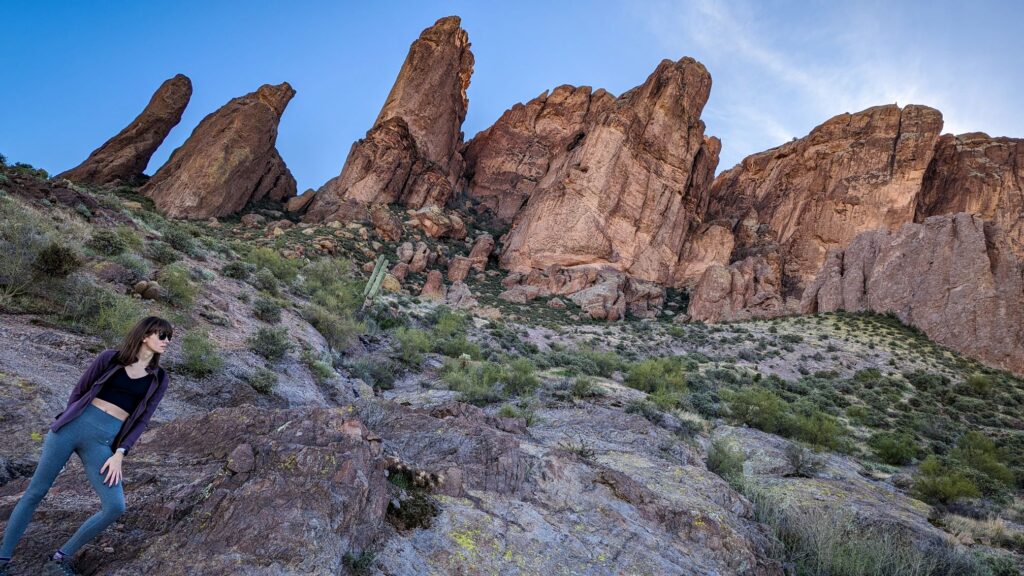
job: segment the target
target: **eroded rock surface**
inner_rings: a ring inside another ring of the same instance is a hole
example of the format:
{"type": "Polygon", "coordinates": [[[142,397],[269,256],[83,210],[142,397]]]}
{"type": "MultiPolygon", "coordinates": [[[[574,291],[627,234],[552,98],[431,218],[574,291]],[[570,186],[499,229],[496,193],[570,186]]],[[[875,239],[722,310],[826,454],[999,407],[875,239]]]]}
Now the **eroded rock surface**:
{"type": "Polygon", "coordinates": [[[691,294],[688,314],[692,320],[711,322],[746,320],[756,318],[770,318],[784,313],[784,302],[780,295],[780,269],[777,257],[773,253],[767,256],[751,256],[727,266],[713,264],[706,269],[691,294]]]}
{"type": "Polygon", "coordinates": [[[801,307],[804,313],[872,310],[879,313],[893,313],[904,323],[918,327],[931,339],[967,355],[1020,374],[1024,373],[1024,268],[998,226],[971,214],[960,214],[928,217],[923,223],[908,223],[895,232],[883,229],[860,234],[846,248],[832,251],[819,275],[803,296],[801,307]]]}
{"type": "MultiPolygon", "coordinates": [[[[735,167],[719,175],[712,186],[708,219],[726,219],[737,222],[750,217],[770,230],[770,239],[778,243],[782,267],[783,289],[786,296],[799,298],[802,288],[811,282],[823,263],[828,249],[844,246],[859,233],[878,228],[895,228],[913,220],[918,196],[942,126],[940,111],[923,106],[909,105],[901,109],[895,105],[877,106],[854,114],[841,114],[818,126],[806,137],[748,157],[735,167]]],[[[737,231],[737,250],[745,250],[754,239],[737,231]]]]}
{"type": "Polygon", "coordinates": [[[277,85],[263,85],[255,92],[236,98],[203,119],[183,145],[174,151],[166,164],[140,189],[141,193],[153,199],[158,210],[169,217],[194,219],[226,216],[238,212],[248,204],[266,198],[284,202],[296,195],[296,182],[275,147],[279,121],[295,91],[287,82],[277,85]]]}
{"type": "Polygon", "coordinates": [[[965,212],[976,214],[1001,226],[1008,242],[1019,258],[1024,258],[1024,140],[1003,137],[995,138],[982,133],[969,133],[956,136],[945,134],[938,141],[934,158],[925,177],[923,188],[918,199],[917,221],[922,221],[929,216],[965,212]]]}
{"type": "Polygon", "coordinates": [[[412,45],[396,81],[372,128],[368,131],[365,138],[354,143],[341,173],[319,189],[304,217],[304,221],[313,222],[353,218],[354,206],[362,206],[373,202],[398,203],[415,208],[431,204],[444,205],[461,175],[463,167],[461,125],[468,107],[467,91],[474,62],[467,33],[461,27],[459,17],[451,16],[439,20],[424,31],[412,45]]]}
{"type": "Polygon", "coordinates": [[[162,83],[145,108],[130,124],[96,150],[79,166],[62,173],[56,177],[96,185],[116,183],[134,184],[140,180],[151,158],[173,127],[178,124],[192,94],[192,84],[187,76],[179,74],[162,83]]]}

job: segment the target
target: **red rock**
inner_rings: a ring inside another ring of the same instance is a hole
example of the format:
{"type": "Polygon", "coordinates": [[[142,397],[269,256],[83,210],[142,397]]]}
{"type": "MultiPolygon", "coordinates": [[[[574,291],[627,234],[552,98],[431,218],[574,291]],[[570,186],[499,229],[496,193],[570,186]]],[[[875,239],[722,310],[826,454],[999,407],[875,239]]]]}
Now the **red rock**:
{"type": "Polygon", "coordinates": [[[482,234],[475,240],[468,257],[471,262],[472,269],[478,272],[482,272],[485,270],[489,255],[493,251],[495,244],[493,237],[489,234],[482,234]]]}
{"type": "Polygon", "coordinates": [[[446,298],[447,291],[443,283],[443,278],[441,272],[437,270],[430,270],[427,275],[427,278],[418,296],[424,299],[442,301],[446,298]]]}
{"type": "Polygon", "coordinates": [[[411,262],[415,253],[415,249],[413,243],[408,241],[403,243],[396,248],[396,255],[399,262],[407,263],[411,262]]]}
{"type": "Polygon", "coordinates": [[[749,235],[761,225],[766,227],[765,240],[777,244],[782,264],[784,295],[797,297],[821,267],[828,249],[845,245],[861,232],[882,227],[894,228],[913,220],[917,197],[942,125],[942,117],[938,111],[924,106],[909,105],[901,109],[894,105],[874,107],[854,114],[841,114],[816,127],[808,136],[748,157],[735,167],[719,175],[712,186],[707,215],[708,220],[724,219],[737,223],[746,219],[755,223],[745,231],[736,229],[737,252],[751,251],[756,240],[749,235]]]}
{"type": "Polygon", "coordinates": [[[673,285],[682,250],[692,230],[699,224],[707,202],[708,188],[716,166],[720,144],[716,138],[706,138],[700,115],[709,94],[712,79],[703,65],[688,57],[676,62],[664,60],[643,84],[619,96],[607,112],[600,114],[571,142],[573,148],[556,172],[547,175],[529,197],[531,201],[516,215],[500,257],[503,268],[520,272],[556,265],[566,268],[590,265],[619,270],[639,279],[673,285]]]}
{"type": "MultiPolygon", "coordinates": [[[[407,275],[409,271],[409,267],[407,263],[403,262],[399,262],[392,267],[390,274],[396,278],[400,282],[404,282],[407,275]]],[[[372,266],[371,269],[372,272],[372,266]]]]}
{"type": "Polygon", "coordinates": [[[415,250],[409,263],[409,271],[415,273],[421,272],[426,269],[428,262],[428,257],[429,253],[427,244],[423,241],[416,243],[415,250]]]}
{"type": "Polygon", "coordinates": [[[626,298],[622,291],[626,276],[612,271],[602,271],[599,275],[597,282],[591,286],[575,292],[570,295],[570,299],[593,318],[614,321],[624,319],[626,310],[626,298]]]}
{"type": "Polygon", "coordinates": [[[416,208],[431,204],[443,206],[447,201],[463,169],[461,127],[468,105],[467,92],[474,61],[467,35],[456,16],[439,19],[432,27],[426,29],[412,45],[396,81],[378,117],[364,138],[353,145],[341,174],[321,187],[304,217],[306,221],[319,222],[345,217],[343,206],[347,201],[359,204],[398,202],[416,208]]]}
{"type": "Polygon", "coordinates": [[[285,201],[296,194],[296,183],[274,146],[280,118],[295,92],[287,82],[275,86],[263,85],[257,91],[235,99],[203,119],[183,145],[174,151],[166,164],[140,189],[141,193],[153,199],[159,212],[170,217],[195,219],[234,214],[250,203],[266,198],[278,201],[285,201]]]}
{"type": "Polygon", "coordinates": [[[993,138],[983,133],[970,133],[957,136],[943,135],[938,141],[934,158],[925,176],[922,190],[918,198],[916,221],[921,222],[929,216],[965,212],[976,214],[1001,226],[1010,248],[1014,250],[1019,258],[1024,258],[1024,139],[993,138]]]}
{"type": "Polygon", "coordinates": [[[120,182],[132,184],[139,182],[153,154],[159,147],[173,127],[178,124],[192,94],[191,80],[180,73],[162,83],[140,115],[116,135],[90,154],[82,164],[57,176],[73,181],[99,185],[120,182]]]}
{"type": "Polygon", "coordinates": [[[417,226],[421,228],[428,237],[434,238],[449,237],[455,239],[463,239],[466,235],[466,229],[463,220],[456,214],[452,212],[447,213],[435,204],[421,208],[413,213],[411,221],[415,222],[417,226]]]}
{"type": "Polygon", "coordinates": [[[401,220],[395,215],[390,210],[386,205],[379,204],[370,209],[370,219],[375,231],[383,240],[388,241],[395,242],[401,239],[403,231],[401,220]]]}
{"type": "Polygon", "coordinates": [[[460,281],[457,281],[452,283],[447,292],[445,298],[445,303],[454,308],[465,309],[470,309],[476,307],[478,303],[471,291],[465,283],[460,281]]]}
{"type": "Polygon", "coordinates": [[[781,280],[777,255],[771,254],[766,256],[751,256],[727,266],[713,264],[707,268],[691,294],[688,315],[691,320],[709,322],[745,320],[755,318],[768,318],[780,315],[785,311],[781,293],[781,280]]]}
{"type": "Polygon", "coordinates": [[[240,221],[242,225],[251,228],[261,227],[265,221],[265,219],[262,215],[255,213],[247,213],[241,217],[240,221]]]}
{"type": "Polygon", "coordinates": [[[456,256],[449,264],[447,276],[449,281],[463,281],[468,275],[471,268],[472,262],[469,258],[462,256],[456,256]]]}
{"type": "Polygon", "coordinates": [[[303,212],[312,200],[315,195],[315,190],[310,189],[299,195],[288,199],[285,205],[285,210],[290,213],[299,213],[303,212]]]}

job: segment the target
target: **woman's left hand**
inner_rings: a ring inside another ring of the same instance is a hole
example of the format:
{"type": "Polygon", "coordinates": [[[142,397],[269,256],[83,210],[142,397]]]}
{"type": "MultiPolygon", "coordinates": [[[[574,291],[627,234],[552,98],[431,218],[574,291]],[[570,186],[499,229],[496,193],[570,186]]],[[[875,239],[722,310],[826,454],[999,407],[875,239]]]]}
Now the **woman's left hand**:
{"type": "Polygon", "coordinates": [[[104,475],[104,483],[112,486],[117,484],[121,481],[122,475],[121,465],[123,457],[120,453],[116,453],[106,460],[106,461],[99,471],[104,475]],[[106,470],[105,475],[103,470],[106,470]]]}

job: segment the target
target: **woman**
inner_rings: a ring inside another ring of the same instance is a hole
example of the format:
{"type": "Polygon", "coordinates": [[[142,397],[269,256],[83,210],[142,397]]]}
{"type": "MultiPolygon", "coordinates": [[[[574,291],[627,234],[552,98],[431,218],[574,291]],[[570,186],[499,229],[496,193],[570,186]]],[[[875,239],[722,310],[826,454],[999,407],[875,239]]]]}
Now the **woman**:
{"type": "Polygon", "coordinates": [[[137,323],[125,338],[119,348],[102,351],[75,386],[64,411],[57,415],[45,437],[39,463],[27,489],[11,513],[0,548],[0,576],[7,576],[6,567],[36,508],[73,452],[77,452],[90,482],[101,499],[102,509],[84,522],[70,539],[56,551],[49,561],[64,574],[75,574],[70,565],[70,558],[76,551],[117,519],[125,510],[122,482],[122,462],[128,451],[146,428],[168,385],[168,376],[158,363],[173,334],[171,323],[151,315],[137,323]]]}

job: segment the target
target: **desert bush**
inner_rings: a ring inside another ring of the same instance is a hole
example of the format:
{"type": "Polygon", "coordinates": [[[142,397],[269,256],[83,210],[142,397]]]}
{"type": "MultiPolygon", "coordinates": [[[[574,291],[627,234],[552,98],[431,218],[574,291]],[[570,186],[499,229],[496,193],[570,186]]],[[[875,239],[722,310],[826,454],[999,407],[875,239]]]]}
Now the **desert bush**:
{"type": "Polygon", "coordinates": [[[314,378],[319,383],[323,383],[336,376],[333,368],[331,364],[318,357],[310,349],[302,349],[301,359],[310,371],[314,378]]]}
{"type": "Polygon", "coordinates": [[[987,375],[980,372],[973,372],[966,380],[967,387],[971,394],[981,397],[987,397],[992,393],[994,386],[992,378],[987,375]]]}
{"type": "Polygon", "coordinates": [[[749,386],[733,393],[727,398],[731,414],[737,421],[770,433],[781,433],[785,428],[787,423],[788,407],[787,403],[772,391],[760,386],[749,386]]]}
{"type": "Polygon", "coordinates": [[[193,256],[197,255],[198,251],[195,240],[192,234],[186,230],[178,226],[172,225],[167,225],[162,231],[162,240],[178,251],[193,256]]]}
{"type": "Polygon", "coordinates": [[[257,271],[256,266],[248,262],[238,260],[234,260],[225,265],[221,270],[222,275],[239,280],[246,280],[257,271]]]}
{"type": "Polygon", "coordinates": [[[531,393],[539,386],[540,382],[539,378],[534,374],[534,366],[527,358],[516,358],[507,364],[504,376],[504,390],[506,394],[518,396],[531,393]]]}
{"type": "Polygon", "coordinates": [[[348,262],[342,259],[321,258],[312,262],[302,269],[303,278],[298,287],[300,291],[309,297],[311,304],[306,307],[303,314],[325,337],[333,348],[346,348],[356,336],[365,329],[365,325],[355,315],[362,302],[362,282],[352,276],[348,262]]]}
{"type": "Polygon", "coordinates": [[[421,329],[406,327],[400,327],[395,332],[395,337],[398,344],[398,349],[401,360],[407,364],[414,366],[418,366],[422,361],[424,354],[432,349],[432,341],[429,333],[421,329]]]}
{"type": "Polygon", "coordinates": [[[880,459],[887,464],[894,465],[905,465],[910,463],[917,455],[919,449],[913,436],[908,433],[893,433],[883,432],[874,434],[869,441],[869,445],[880,459]]]}
{"type": "Polygon", "coordinates": [[[58,242],[50,242],[39,251],[32,265],[33,271],[44,277],[53,278],[64,278],[81,266],[82,260],[75,250],[58,242]]]}
{"type": "Polygon", "coordinates": [[[158,281],[164,289],[170,303],[178,307],[185,308],[190,307],[194,302],[199,291],[198,287],[189,280],[189,273],[181,264],[171,264],[163,268],[158,275],[158,281]]]}
{"type": "Polygon", "coordinates": [[[302,317],[310,323],[325,339],[333,349],[344,349],[351,343],[353,338],[364,329],[364,325],[352,315],[339,315],[324,307],[314,304],[310,304],[303,308],[301,312],[302,317]]]}
{"type": "Polygon", "coordinates": [[[278,382],[278,375],[273,371],[261,366],[254,369],[248,376],[247,380],[249,384],[253,389],[262,394],[269,394],[273,392],[278,382]]]}
{"type": "Polygon", "coordinates": [[[592,378],[585,376],[578,376],[572,380],[569,390],[572,397],[578,399],[594,397],[603,395],[600,388],[592,378]]]}
{"type": "Polygon", "coordinates": [[[262,268],[257,271],[253,277],[252,283],[257,289],[262,290],[271,295],[276,296],[280,295],[280,282],[273,272],[266,268],[262,268]]]}
{"type": "Polygon", "coordinates": [[[679,357],[661,357],[659,358],[650,358],[633,364],[629,367],[625,382],[628,386],[650,393],[663,387],[673,391],[686,392],[686,380],[685,365],[679,357]]]}
{"type": "MultiPolygon", "coordinates": [[[[258,247],[250,249],[244,260],[259,269],[267,269],[280,281],[289,284],[295,280],[302,266],[301,261],[285,258],[273,249],[265,247],[258,247]]],[[[314,281],[332,283],[337,280],[326,278],[320,274],[326,267],[324,263],[329,259],[322,259],[307,266],[303,272],[306,277],[306,283],[310,281],[310,275],[315,277],[314,281]]]]}
{"type": "Polygon", "coordinates": [[[934,455],[930,455],[922,461],[914,478],[912,493],[918,498],[929,503],[940,503],[947,504],[961,498],[970,498],[980,496],[980,492],[975,484],[966,474],[942,462],[934,455]]]}
{"type": "Polygon", "coordinates": [[[462,400],[475,405],[484,405],[506,399],[502,385],[507,377],[507,372],[498,364],[486,361],[475,362],[456,359],[446,359],[441,372],[442,380],[448,385],[449,389],[459,392],[462,400]]]}
{"type": "Polygon", "coordinates": [[[1015,483],[1015,478],[1013,473],[1005,463],[1007,456],[1004,450],[999,449],[993,441],[977,431],[968,431],[960,439],[955,449],[950,452],[950,458],[972,469],[985,478],[975,478],[975,481],[986,495],[994,496],[1005,490],[1013,487],[1015,483]]]}
{"type": "Polygon", "coordinates": [[[787,461],[793,470],[792,475],[799,477],[812,477],[821,471],[824,466],[823,460],[809,449],[794,442],[787,445],[784,454],[787,461]]]}
{"type": "Polygon", "coordinates": [[[135,254],[127,253],[123,253],[110,259],[116,263],[131,271],[136,278],[145,278],[149,276],[150,272],[150,265],[147,260],[135,254]]]}
{"type": "Polygon", "coordinates": [[[175,367],[184,373],[201,378],[217,373],[224,367],[224,360],[214,343],[205,332],[193,330],[183,335],[181,347],[181,362],[175,367]]]}
{"type": "Polygon", "coordinates": [[[283,327],[276,328],[260,327],[256,333],[247,339],[250,350],[270,361],[278,361],[284,358],[285,356],[292,348],[287,328],[283,327]]]}
{"type": "Polygon", "coordinates": [[[62,305],[57,314],[58,321],[70,329],[99,336],[105,344],[111,347],[119,345],[123,337],[137,321],[148,314],[142,302],[93,283],[85,277],[71,276],[55,295],[55,300],[59,299],[62,305]]]}
{"type": "Polygon", "coordinates": [[[359,378],[375,389],[384,390],[388,390],[393,388],[400,368],[393,362],[387,358],[367,357],[361,357],[350,364],[349,369],[353,376],[359,378]]]}
{"type": "Polygon", "coordinates": [[[124,252],[128,247],[128,243],[124,237],[112,229],[104,228],[94,229],[90,239],[86,242],[86,246],[98,253],[107,256],[115,256],[124,252]]]}
{"type": "Polygon", "coordinates": [[[743,465],[745,461],[745,455],[742,450],[732,442],[721,439],[716,439],[709,445],[706,465],[708,469],[732,484],[740,480],[743,474],[743,465]]]}
{"type": "Polygon", "coordinates": [[[157,240],[150,242],[146,245],[145,252],[147,257],[157,263],[166,265],[180,260],[181,254],[171,246],[165,242],[157,240]]]}
{"type": "Polygon", "coordinates": [[[271,298],[258,297],[253,306],[253,313],[259,319],[270,324],[278,324],[281,320],[282,308],[279,302],[271,298]]]}

